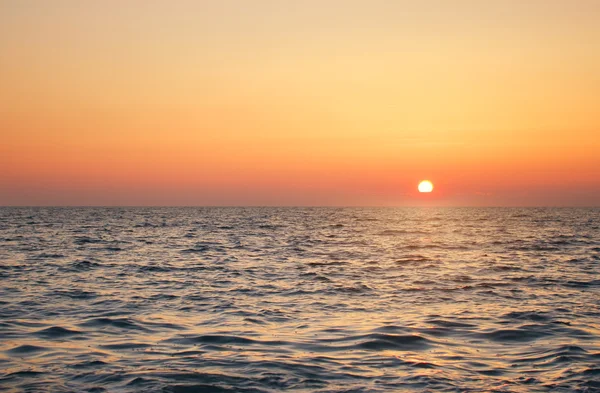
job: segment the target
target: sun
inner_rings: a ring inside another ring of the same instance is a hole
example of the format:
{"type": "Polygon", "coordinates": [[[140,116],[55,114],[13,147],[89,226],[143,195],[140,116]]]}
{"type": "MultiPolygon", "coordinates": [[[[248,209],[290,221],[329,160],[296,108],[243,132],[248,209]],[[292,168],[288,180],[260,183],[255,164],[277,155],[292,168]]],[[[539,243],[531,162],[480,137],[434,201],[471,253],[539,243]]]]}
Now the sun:
{"type": "Polygon", "coordinates": [[[418,189],[420,193],[429,193],[433,191],[433,185],[430,181],[426,180],[424,180],[420,182],[418,186],[418,189]]]}

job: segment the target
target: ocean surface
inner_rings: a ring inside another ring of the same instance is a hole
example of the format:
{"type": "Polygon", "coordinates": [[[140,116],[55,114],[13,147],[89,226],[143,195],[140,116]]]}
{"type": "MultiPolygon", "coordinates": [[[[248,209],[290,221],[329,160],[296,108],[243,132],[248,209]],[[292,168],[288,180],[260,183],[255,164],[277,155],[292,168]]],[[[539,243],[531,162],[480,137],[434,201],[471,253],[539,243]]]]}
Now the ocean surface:
{"type": "Polygon", "coordinates": [[[21,208],[0,208],[0,391],[17,392],[394,392],[600,392],[600,209],[540,208],[21,208]]]}

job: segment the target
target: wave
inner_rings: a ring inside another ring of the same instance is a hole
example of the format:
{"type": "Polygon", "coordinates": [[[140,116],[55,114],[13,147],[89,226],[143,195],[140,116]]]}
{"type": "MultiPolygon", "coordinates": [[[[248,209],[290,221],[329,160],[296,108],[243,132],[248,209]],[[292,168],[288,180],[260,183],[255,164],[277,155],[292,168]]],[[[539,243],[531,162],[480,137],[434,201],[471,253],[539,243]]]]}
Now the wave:
{"type": "Polygon", "coordinates": [[[114,328],[118,330],[150,331],[151,330],[145,327],[133,320],[128,318],[117,318],[102,317],[98,318],[93,318],[89,319],[84,322],[78,324],[78,326],[85,327],[92,327],[96,328],[103,327],[114,328]]]}
{"type": "Polygon", "coordinates": [[[60,326],[54,326],[48,328],[37,331],[34,334],[41,337],[51,339],[62,338],[77,335],[83,334],[83,332],[76,330],[72,329],[68,329],[60,326]]]}
{"type": "Polygon", "coordinates": [[[0,386],[6,391],[152,391],[277,392],[490,391],[598,391],[600,348],[597,265],[600,258],[600,209],[365,209],[171,208],[67,209],[0,208],[0,386]]]}

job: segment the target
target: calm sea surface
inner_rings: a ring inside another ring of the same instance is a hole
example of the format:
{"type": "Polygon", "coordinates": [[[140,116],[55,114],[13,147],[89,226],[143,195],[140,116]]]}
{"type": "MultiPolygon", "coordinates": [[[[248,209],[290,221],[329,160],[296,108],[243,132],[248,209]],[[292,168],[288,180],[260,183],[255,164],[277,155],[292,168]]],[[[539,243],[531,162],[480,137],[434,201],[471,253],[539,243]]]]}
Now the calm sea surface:
{"type": "Polygon", "coordinates": [[[600,209],[398,208],[0,208],[0,391],[105,392],[379,392],[387,391],[510,392],[599,392],[600,384],[600,209]]]}

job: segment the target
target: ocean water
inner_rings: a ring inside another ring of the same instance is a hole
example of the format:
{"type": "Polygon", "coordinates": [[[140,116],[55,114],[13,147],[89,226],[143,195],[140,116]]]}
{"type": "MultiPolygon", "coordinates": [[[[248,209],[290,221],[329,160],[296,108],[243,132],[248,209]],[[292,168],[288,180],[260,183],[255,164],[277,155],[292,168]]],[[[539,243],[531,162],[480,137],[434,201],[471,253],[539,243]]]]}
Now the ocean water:
{"type": "Polygon", "coordinates": [[[389,391],[474,392],[599,392],[600,384],[600,209],[416,208],[0,208],[0,391],[105,392],[385,392],[389,391]]]}

